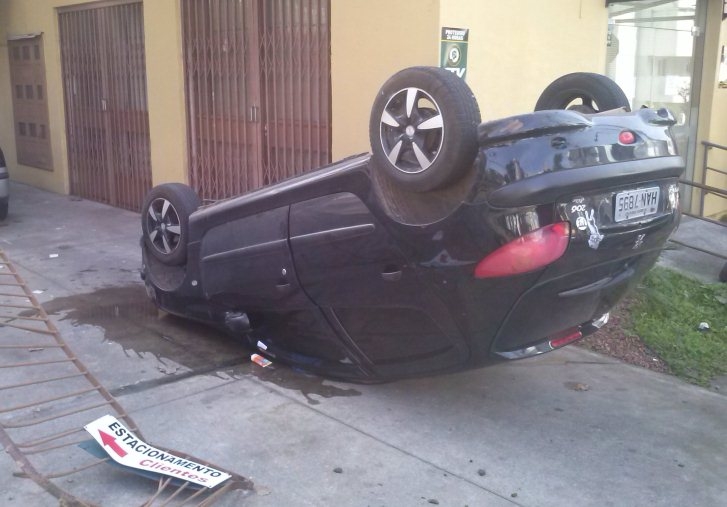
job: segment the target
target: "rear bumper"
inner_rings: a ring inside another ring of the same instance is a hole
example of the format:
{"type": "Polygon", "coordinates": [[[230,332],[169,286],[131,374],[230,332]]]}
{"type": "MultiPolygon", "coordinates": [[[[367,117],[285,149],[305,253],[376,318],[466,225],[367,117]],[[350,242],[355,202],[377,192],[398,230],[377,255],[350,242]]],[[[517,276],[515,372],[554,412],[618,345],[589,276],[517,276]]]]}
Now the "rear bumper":
{"type": "MultiPolygon", "coordinates": [[[[545,268],[507,277],[476,279],[468,265],[454,283],[439,291],[461,328],[472,353],[471,364],[480,365],[493,360],[514,359],[552,350],[546,346],[550,340],[560,344],[564,333],[578,329],[584,336],[595,331],[593,324],[612,309],[626,293],[638,283],[653,265],[680,220],[677,175],[681,170],[679,157],[659,157],[656,164],[649,160],[632,162],[613,169],[606,165],[589,168],[547,173],[511,183],[492,192],[491,197],[512,187],[520,187],[517,191],[506,195],[487,210],[474,205],[466,211],[469,215],[461,220],[469,226],[456,237],[486,238],[490,230],[501,234],[491,243],[481,242],[481,255],[471,254],[470,258],[482,258],[497,247],[554,222],[570,222],[570,244],[563,256],[545,268]],[[628,217],[617,213],[619,196],[630,191],[658,187],[657,205],[641,215],[628,217]],[[615,186],[599,185],[597,171],[619,173],[615,186]],[[548,202],[541,205],[513,206],[529,202],[526,195],[530,190],[536,195],[547,195],[548,202]],[[571,187],[560,178],[561,173],[584,184],[571,187]],[[540,180],[540,189],[529,187],[529,180],[540,180]],[[588,174],[596,183],[582,179],[579,173],[588,174]],[[475,226],[485,221],[489,222],[479,230],[475,226]],[[671,174],[669,178],[655,178],[664,174],[671,174]],[[536,349],[525,352],[530,346],[536,349]]],[[[448,251],[456,252],[454,245],[448,251]]],[[[432,277],[431,285],[438,281],[432,277]]]]}
{"type": "Polygon", "coordinates": [[[559,218],[570,221],[572,228],[572,237],[565,255],[546,269],[535,283],[519,297],[498,331],[492,346],[492,354],[502,357],[510,357],[509,353],[542,343],[566,330],[585,327],[605,314],[642,279],[655,263],[669,236],[679,224],[678,200],[669,189],[676,188],[676,178],[648,183],[661,189],[661,195],[658,210],[653,216],[632,219],[616,222],[613,216],[614,205],[613,196],[627,186],[593,194],[583,194],[574,200],[566,199],[559,204],[559,218]],[[580,208],[585,206],[586,212],[601,227],[590,230],[576,225],[584,213],[580,208]]]}
{"type": "Polygon", "coordinates": [[[546,353],[576,341],[595,332],[608,323],[610,313],[605,313],[601,317],[592,320],[579,326],[572,327],[532,345],[522,347],[518,349],[507,351],[496,352],[500,357],[511,360],[516,359],[520,359],[546,353]]]}
{"type": "Polygon", "coordinates": [[[500,208],[530,206],[554,202],[563,196],[592,191],[613,186],[635,184],[645,181],[679,177],[685,168],[684,160],[678,156],[670,156],[635,161],[633,160],[546,173],[509,184],[492,192],[487,199],[492,206],[500,208]]]}
{"type": "Polygon", "coordinates": [[[524,293],[514,306],[498,331],[492,350],[494,355],[509,358],[517,358],[511,353],[546,342],[566,330],[578,328],[582,330],[583,337],[595,331],[592,327],[593,322],[603,317],[628,292],[640,281],[657,260],[660,250],[654,250],[631,257],[620,259],[579,272],[556,278],[548,278],[524,293]]]}

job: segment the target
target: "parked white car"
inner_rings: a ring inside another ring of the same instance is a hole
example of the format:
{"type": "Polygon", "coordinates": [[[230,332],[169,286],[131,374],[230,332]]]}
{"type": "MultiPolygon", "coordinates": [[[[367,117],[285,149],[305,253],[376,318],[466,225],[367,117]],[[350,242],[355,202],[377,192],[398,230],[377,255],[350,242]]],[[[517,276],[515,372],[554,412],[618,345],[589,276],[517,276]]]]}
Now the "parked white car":
{"type": "Polygon", "coordinates": [[[4,155],[0,148],[0,221],[6,218],[8,212],[9,198],[9,174],[6,165],[4,155]]]}

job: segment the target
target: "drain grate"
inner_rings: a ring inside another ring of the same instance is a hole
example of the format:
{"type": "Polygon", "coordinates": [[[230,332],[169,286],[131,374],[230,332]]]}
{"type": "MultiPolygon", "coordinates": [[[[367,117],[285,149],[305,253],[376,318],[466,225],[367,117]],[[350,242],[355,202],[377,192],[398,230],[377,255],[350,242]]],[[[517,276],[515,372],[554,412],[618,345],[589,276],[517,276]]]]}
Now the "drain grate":
{"type": "MultiPolygon", "coordinates": [[[[115,504],[168,505],[211,505],[232,492],[245,493],[253,490],[253,484],[250,480],[228,471],[232,477],[214,488],[200,488],[193,484],[161,475],[154,482],[141,479],[116,466],[99,471],[99,465],[113,462],[108,456],[98,457],[87,451],[90,439],[84,428],[85,424],[107,414],[113,415],[135,434],[142,436],[138,426],[114,398],[87,369],[63,340],[58,330],[4,252],[0,248],[0,442],[21,470],[17,476],[30,478],[66,505],[91,505],[108,503],[108,492],[115,491],[115,504]]],[[[219,467],[178,451],[163,449],[168,452],[213,468],[219,467]]]]}

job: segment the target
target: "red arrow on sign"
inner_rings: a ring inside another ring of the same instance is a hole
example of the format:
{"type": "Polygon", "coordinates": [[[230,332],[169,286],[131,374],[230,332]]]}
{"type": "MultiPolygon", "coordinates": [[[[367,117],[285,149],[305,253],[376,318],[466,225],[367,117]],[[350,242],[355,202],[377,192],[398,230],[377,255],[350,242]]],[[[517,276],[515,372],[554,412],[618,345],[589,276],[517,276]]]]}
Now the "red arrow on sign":
{"type": "Polygon", "coordinates": [[[116,452],[122,458],[128,453],[122,449],[116,442],[116,438],[100,430],[99,429],[99,433],[104,446],[108,446],[116,452]]]}

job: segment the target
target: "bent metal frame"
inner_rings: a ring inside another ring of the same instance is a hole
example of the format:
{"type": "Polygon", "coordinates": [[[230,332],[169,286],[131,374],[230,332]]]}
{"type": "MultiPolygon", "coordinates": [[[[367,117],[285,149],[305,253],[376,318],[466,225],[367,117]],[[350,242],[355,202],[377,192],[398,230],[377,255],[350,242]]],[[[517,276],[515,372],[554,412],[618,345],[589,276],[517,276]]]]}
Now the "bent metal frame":
{"type": "MultiPolygon", "coordinates": [[[[253,482],[229,471],[231,478],[213,488],[198,487],[188,482],[161,475],[156,478],[157,486],[140,477],[134,482],[129,482],[130,474],[121,475],[110,468],[99,473],[97,466],[111,461],[110,457],[97,458],[82,448],[92,439],[85,433],[84,424],[102,415],[112,414],[140,437],[139,428],[126,411],[89,371],[63,340],[58,330],[5,253],[0,249],[0,407],[0,442],[21,471],[13,475],[31,479],[66,505],[75,506],[94,505],[105,498],[79,499],[71,490],[85,483],[123,480],[124,494],[137,495],[143,506],[182,505],[208,506],[235,490],[243,490],[243,494],[253,490],[253,482]]],[[[166,449],[171,453],[219,469],[211,464],[183,453],[166,449]]]]}

